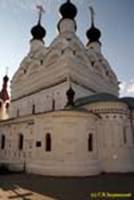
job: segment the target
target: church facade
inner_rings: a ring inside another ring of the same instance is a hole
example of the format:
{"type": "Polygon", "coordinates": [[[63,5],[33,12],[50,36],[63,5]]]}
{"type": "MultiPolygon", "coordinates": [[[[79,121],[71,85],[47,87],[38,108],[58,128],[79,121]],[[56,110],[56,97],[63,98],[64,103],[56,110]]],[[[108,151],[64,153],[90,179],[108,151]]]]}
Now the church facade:
{"type": "Polygon", "coordinates": [[[43,175],[58,176],[85,176],[96,175],[105,172],[134,172],[134,98],[130,97],[119,98],[119,83],[117,78],[111,67],[101,51],[101,43],[99,40],[101,36],[100,30],[95,27],[93,15],[93,9],[91,8],[92,19],[90,28],[87,32],[88,44],[84,45],[80,40],[76,34],[77,26],[75,19],[77,12],[77,8],[68,0],[60,8],[60,12],[62,17],[58,24],[59,35],[52,42],[49,47],[45,47],[43,39],[46,33],[45,29],[41,24],[41,11],[37,25],[32,28],[31,32],[33,37],[30,43],[30,49],[28,54],[22,61],[17,71],[14,75],[11,82],[11,100],[9,97],[7,90],[8,77],[6,75],[3,80],[3,85],[0,96],[0,165],[6,165],[11,171],[20,171],[24,170],[28,173],[34,173],[43,175]]]}

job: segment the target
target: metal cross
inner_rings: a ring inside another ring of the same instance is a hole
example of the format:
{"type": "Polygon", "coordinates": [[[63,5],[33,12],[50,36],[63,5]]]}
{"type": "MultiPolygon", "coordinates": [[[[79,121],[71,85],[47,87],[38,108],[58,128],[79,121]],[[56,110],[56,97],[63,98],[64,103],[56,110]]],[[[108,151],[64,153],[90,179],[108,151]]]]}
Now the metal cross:
{"type": "Polygon", "coordinates": [[[42,23],[41,22],[42,14],[46,12],[45,11],[42,5],[37,5],[37,9],[39,10],[39,17],[38,24],[42,23]]]}
{"type": "Polygon", "coordinates": [[[91,13],[91,22],[92,26],[94,26],[94,22],[95,14],[94,8],[91,6],[90,5],[89,9],[91,13]]]}
{"type": "Polygon", "coordinates": [[[6,70],[6,75],[8,75],[9,69],[9,67],[6,67],[6,68],[5,72],[6,70]]]}

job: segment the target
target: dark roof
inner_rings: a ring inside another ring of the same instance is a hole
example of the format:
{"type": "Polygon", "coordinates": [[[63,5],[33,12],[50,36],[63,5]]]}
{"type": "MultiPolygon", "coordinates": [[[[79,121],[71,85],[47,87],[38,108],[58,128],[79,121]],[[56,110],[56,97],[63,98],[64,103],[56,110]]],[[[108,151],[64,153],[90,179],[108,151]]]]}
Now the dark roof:
{"type": "Polygon", "coordinates": [[[93,95],[80,98],[76,100],[75,104],[76,108],[78,105],[78,107],[83,105],[92,103],[97,102],[104,102],[113,101],[126,103],[129,107],[130,109],[134,109],[134,97],[126,97],[120,98],[114,95],[107,93],[100,93],[93,95]]]}
{"type": "Polygon", "coordinates": [[[84,97],[82,98],[77,99],[75,103],[76,106],[80,106],[86,104],[97,102],[106,101],[120,101],[120,99],[116,96],[111,94],[105,93],[100,93],[93,95],[84,97]]]}
{"type": "Polygon", "coordinates": [[[130,107],[128,108],[134,109],[134,97],[124,97],[120,99],[120,100],[125,103],[130,107]]]}

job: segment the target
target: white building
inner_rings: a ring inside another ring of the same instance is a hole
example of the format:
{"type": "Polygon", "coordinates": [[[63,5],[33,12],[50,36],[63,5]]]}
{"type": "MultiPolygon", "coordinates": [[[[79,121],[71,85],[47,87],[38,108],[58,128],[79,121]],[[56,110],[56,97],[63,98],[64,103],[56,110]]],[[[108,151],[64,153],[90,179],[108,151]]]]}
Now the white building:
{"type": "Polygon", "coordinates": [[[63,176],[82,176],[95,175],[104,172],[130,172],[134,171],[134,98],[119,98],[119,94],[118,79],[105,58],[101,51],[101,43],[99,40],[101,36],[101,32],[95,27],[92,10],[92,21],[90,29],[87,31],[88,43],[86,46],[80,41],[76,34],[77,25],[75,19],[77,12],[76,8],[69,0],[60,7],[60,11],[62,18],[58,24],[59,33],[50,46],[46,48],[43,41],[46,32],[41,23],[41,14],[37,24],[31,31],[33,37],[30,43],[30,50],[28,54],[21,63],[19,68],[13,77],[11,84],[11,102],[7,92],[7,88],[8,76],[4,77],[3,87],[0,96],[0,163],[6,165],[11,170],[17,171],[25,169],[27,173],[35,173],[44,175],[63,176]]]}

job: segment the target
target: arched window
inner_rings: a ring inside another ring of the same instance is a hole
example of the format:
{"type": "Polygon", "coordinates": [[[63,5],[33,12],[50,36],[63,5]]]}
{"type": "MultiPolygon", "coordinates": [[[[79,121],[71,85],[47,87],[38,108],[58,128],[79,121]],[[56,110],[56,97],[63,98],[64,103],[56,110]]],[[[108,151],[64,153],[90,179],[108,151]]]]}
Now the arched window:
{"type": "Polygon", "coordinates": [[[5,149],[5,145],[6,139],[5,135],[1,135],[1,148],[2,150],[5,149]]]}
{"type": "Polygon", "coordinates": [[[48,132],[46,135],[45,142],[45,150],[47,151],[51,151],[51,136],[48,132]]]}
{"type": "Polygon", "coordinates": [[[52,109],[54,112],[55,108],[55,99],[52,99],[52,109]]]}
{"type": "Polygon", "coordinates": [[[43,63],[43,59],[42,60],[41,58],[40,63],[42,66],[44,62],[43,63]]]}
{"type": "Polygon", "coordinates": [[[123,139],[125,145],[127,142],[127,127],[125,125],[123,128],[123,139]]]}
{"type": "Polygon", "coordinates": [[[6,108],[8,111],[9,105],[9,103],[6,103],[6,108]]]}
{"type": "Polygon", "coordinates": [[[93,151],[93,135],[91,134],[89,134],[88,141],[88,149],[89,153],[91,151],[93,151]]]}
{"type": "Polygon", "coordinates": [[[35,104],[33,104],[32,107],[32,114],[35,114],[35,104]]]}
{"type": "Polygon", "coordinates": [[[19,150],[23,150],[24,140],[24,136],[21,134],[19,134],[19,145],[18,146],[19,150]]]}

